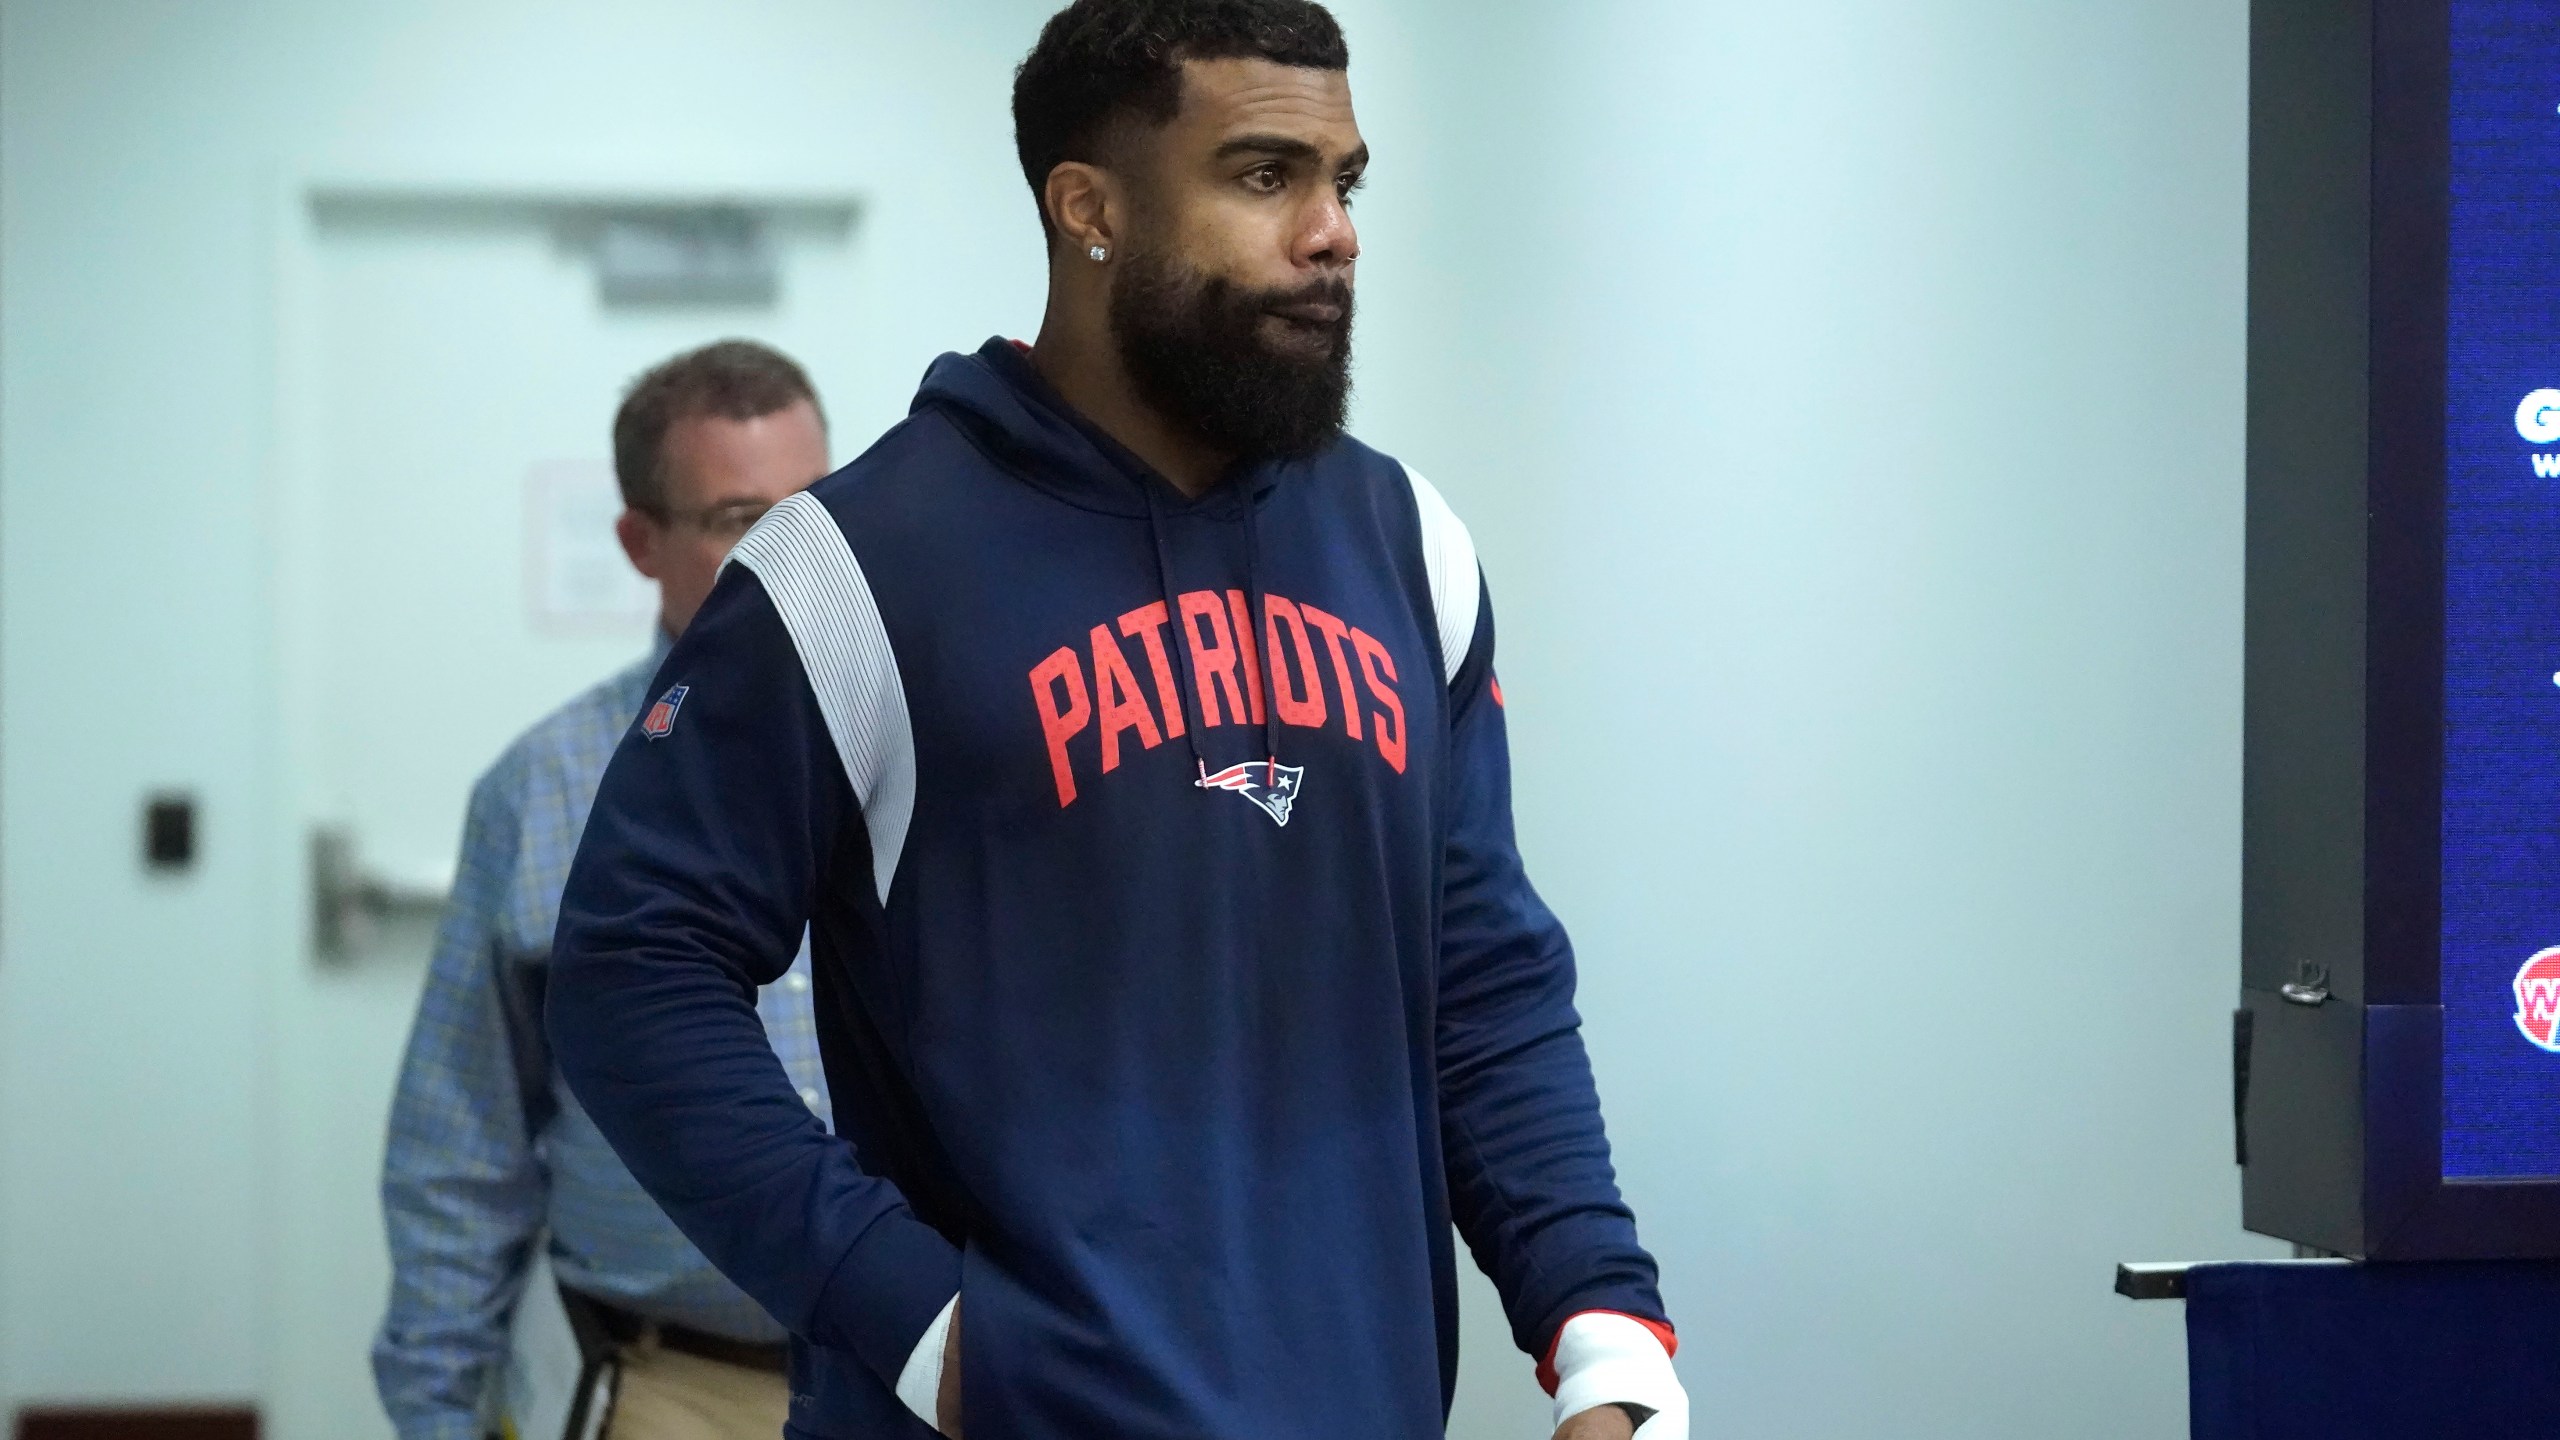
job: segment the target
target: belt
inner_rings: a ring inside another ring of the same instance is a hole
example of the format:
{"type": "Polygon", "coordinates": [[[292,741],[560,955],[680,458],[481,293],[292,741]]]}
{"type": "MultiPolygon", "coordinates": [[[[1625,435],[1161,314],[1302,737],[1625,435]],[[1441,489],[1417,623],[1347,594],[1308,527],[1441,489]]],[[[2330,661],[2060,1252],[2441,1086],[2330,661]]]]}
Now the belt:
{"type": "Polygon", "coordinates": [[[789,1355],[787,1344],[744,1341],[705,1332],[669,1322],[655,1321],[588,1296],[582,1296],[592,1307],[606,1335],[621,1345],[643,1345],[653,1342],[665,1349],[746,1369],[782,1375],[788,1375],[789,1355]]]}

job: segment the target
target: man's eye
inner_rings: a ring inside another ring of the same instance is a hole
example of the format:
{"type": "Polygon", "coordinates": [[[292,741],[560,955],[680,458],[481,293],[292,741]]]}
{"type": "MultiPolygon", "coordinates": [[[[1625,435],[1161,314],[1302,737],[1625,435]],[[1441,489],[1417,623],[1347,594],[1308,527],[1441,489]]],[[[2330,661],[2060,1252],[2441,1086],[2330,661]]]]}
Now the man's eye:
{"type": "Polygon", "coordinates": [[[1337,178],[1337,194],[1341,202],[1347,206],[1352,202],[1353,198],[1362,187],[1363,177],[1358,175],[1345,175],[1337,178]]]}
{"type": "Polygon", "coordinates": [[[1245,179],[1250,187],[1262,192],[1275,192],[1284,187],[1285,179],[1278,165],[1264,165],[1247,172],[1245,179]]]}

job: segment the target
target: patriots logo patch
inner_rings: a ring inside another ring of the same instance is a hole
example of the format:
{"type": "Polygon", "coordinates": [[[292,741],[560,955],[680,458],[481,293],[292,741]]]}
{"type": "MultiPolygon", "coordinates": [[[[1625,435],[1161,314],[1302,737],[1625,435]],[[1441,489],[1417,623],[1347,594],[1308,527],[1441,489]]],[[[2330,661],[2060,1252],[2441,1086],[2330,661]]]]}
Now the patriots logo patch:
{"type": "Polygon", "coordinates": [[[680,684],[672,687],[649,710],[641,723],[641,729],[645,736],[653,741],[664,738],[671,733],[679,710],[689,691],[689,686],[680,684]]]}
{"type": "Polygon", "coordinates": [[[1304,766],[1279,766],[1270,762],[1243,762],[1212,774],[1205,774],[1195,781],[1195,787],[1237,793],[1264,811],[1280,826],[1285,827],[1301,788],[1304,766]]]}

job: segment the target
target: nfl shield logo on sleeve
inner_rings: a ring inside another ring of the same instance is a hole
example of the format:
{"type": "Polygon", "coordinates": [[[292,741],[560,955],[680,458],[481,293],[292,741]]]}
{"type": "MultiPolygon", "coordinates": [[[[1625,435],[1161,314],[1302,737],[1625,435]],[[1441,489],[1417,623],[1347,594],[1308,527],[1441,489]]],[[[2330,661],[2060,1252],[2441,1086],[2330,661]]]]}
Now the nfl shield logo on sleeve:
{"type": "Polygon", "coordinates": [[[679,684],[670,688],[649,710],[642,722],[641,730],[652,741],[664,738],[671,733],[679,710],[688,692],[689,686],[679,684]]]}

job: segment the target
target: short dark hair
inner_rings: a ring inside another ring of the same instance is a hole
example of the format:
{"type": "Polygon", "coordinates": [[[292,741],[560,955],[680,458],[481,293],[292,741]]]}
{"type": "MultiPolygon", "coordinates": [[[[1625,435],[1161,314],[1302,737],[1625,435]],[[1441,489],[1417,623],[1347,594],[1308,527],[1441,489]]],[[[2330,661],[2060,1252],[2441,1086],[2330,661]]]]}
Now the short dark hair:
{"type": "Polygon", "coordinates": [[[737,420],[757,419],[806,400],[824,423],[824,410],[802,367],[781,352],[751,340],[725,339],[673,357],[642,374],[627,388],[612,428],[615,473],[624,502],[631,509],[663,518],[668,514],[668,487],[663,465],[663,445],[668,431],[680,420],[706,416],[737,420]]]}
{"type": "Polygon", "coordinates": [[[1047,176],[1057,165],[1071,161],[1097,163],[1111,127],[1135,121],[1161,127],[1180,110],[1181,61],[1251,57],[1297,67],[1338,71],[1348,68],[1348,48],[1334,16],[1313,0],[1076,0],[1051,18],[1015,76],[1012,103],[1019,159],[1040,211],[1044,236],[1054,232],[1043,198],[1047,176]]]}

